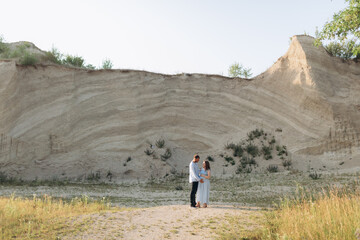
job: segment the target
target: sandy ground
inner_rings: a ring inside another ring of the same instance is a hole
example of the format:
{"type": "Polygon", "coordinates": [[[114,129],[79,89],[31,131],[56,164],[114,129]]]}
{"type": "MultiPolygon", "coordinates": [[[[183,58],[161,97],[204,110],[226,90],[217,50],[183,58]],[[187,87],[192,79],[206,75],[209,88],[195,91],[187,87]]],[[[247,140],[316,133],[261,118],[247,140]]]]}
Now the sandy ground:
{"type": "MultiPolygon", "coordinates": [[[[214,205],[207,208],[193,209],[186,205],[174,205],[170,206],[165,206],[137,209],[132,211],[118,212],[112,212],[90,215],[91,221],[89,228],[84,232],[69,236],[62,237],[61,239],[190,239],[212,239],[216,237],[216,231],[220,225],[227,222],[223,220],[233,216],[241,215],[243,223],[244,229],[252,229],[258,227],[254,219],[260,217],[264,213],[258,208],[241,208],[228,205],[214,205]]],[[[82,221],[85,216],[82,216],[75,221],[82,221]]]]}

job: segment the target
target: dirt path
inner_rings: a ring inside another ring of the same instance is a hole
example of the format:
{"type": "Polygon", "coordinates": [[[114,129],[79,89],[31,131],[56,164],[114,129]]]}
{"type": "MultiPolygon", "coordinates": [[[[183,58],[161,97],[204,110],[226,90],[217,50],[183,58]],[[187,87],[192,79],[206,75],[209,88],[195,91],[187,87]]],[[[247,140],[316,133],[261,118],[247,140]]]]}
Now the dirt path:
{"type": "Polygon", "coordinates": [[[91,215],[91,221],[88,221],[89,227],[87,231],[70,236],[64,237],[60,239],[190,239],[210,239],[216,236],[215,232],[219,230],[221,224],[230,225],[234,216],[240,216],[241,225],[243,230],[250,230],[257,227],[256,219],[262,216],[263,212],[258,208],[240,208],[232,206],[209,206],[208,208],[194,209],[184,205],[173,205],[171,206],[166,206],[138,209],[130,211],[118,212],[111,212],[91,215]]]}

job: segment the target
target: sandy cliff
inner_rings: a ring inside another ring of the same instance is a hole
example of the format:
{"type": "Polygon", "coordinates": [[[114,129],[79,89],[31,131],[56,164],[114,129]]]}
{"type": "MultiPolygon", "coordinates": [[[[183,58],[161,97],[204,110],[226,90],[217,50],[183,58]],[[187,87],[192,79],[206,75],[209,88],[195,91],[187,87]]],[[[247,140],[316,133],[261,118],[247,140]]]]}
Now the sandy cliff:
{"type": "MultiPolygon", "coordinates": [[[[225,142],[242,140],[250,130],[261,128],[274,134],[282,143],[287,145],[295,167],[306,170],[309,166],[331,170],[352,168],[360,165],[360,63],[345,61],[331,56],[322,48],[312,46],[313,38],[306,36],[294,36],[286,54],[264,73],[250,80],[229,78],[213,75],[191,74],[167,75],[131,70],[87,70],[48,64],[39,64],[35,66],[21,66],[12,61],[0,61],[0,171],[23,179],[46,178],[82,178],[98,170],[103,178],[110,170],[115,180],[161,177],[170,172],[185,172],[193,154],[198,151],[204,157],[211,154],[216,156],[223,151],[225,142]],[[165,163],[159,157],[166,150],[153,147],[159,158],[154,159],[143,151],[160,138],[164,138],[166,147],[171,148],[172,156],[165,163]]],[[[214,163],[213,172],[218,175],[234,171],[222,166],[224,160],[219,157],[214,163]]]]}

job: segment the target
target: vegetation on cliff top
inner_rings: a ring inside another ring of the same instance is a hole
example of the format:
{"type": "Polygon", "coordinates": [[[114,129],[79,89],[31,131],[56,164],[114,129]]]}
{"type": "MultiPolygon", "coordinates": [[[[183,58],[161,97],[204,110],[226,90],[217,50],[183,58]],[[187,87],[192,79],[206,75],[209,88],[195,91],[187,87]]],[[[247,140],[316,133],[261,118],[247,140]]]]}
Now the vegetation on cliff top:
{"type": "MultiPolygon", "coordinates": [[[[90,64],[86,64],[86,62],[84,58],[80,56],[61,53],[58,49],[54,47],[49,51],[42,54],[40,50],[37,52],[33,50],[34,46],[28,42],[21,42],[15,46],[11,46],[3,40],[5,39],[0,35],[0,59],[17,59],[19,64],[24,65],[34,65],[39,62],[45,61],[49,61],[57,64],[83,68],[90,69],[97,69],[94,65],[90,64]]],[[[102,66],[98,67],[98,69],[112,69],[113,65],[112,61],[110,59],[106,59],[102,61],[102,66]]]]}
{"type": "Polygon", "coordinates": [[[245,68],[243,65],[236,62],[230,66],[228,71],[228,75],[231,77],[235,77],[250,78],[252,76],[251,69],[252,68],[245,68]]]}
{"type": "Polygon", "coordinates": [[[360,0],[345,0],[349,4],[347,8],[334,14],[332,21],[326,23],[321,31],[316,33],[315,45],[319,46],[323,41],[323,43],[327,40],[331,42],[323,45],[331,55],[347,59],[352,59],[350,58],[359,59],[360,57],[360,0]]]}

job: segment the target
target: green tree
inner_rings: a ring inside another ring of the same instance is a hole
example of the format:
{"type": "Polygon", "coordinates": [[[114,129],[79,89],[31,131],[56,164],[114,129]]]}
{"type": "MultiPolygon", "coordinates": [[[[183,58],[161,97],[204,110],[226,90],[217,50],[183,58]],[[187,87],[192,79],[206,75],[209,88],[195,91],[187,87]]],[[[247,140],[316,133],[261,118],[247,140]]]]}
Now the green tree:
{"type": "Polygon", "coordinates": [[[84,67],[91,70],[96,70],[96,67],[95,66],[91,64],[88,64],[84,67]]]}
{"type": "Polygon", "coordinates": [[[110,59],[106,59],[104,60],[103,60],[102,64],[102,68],[105,69],[112,69],[113,65],[113,64],[110,59]]]}
{"type": "Polygon", "coordinates": [[[323,41],[328,40],[332,41],[332,45],[329,44],[324,46],[330,53],[336,56],[347,58],[360,58],[360,0],[345,0],[349,5],[348,7],[334,14],[332,21],[326,23],[321,31],[316,33],[315,45],[319,46],[323,41]],[[351,54],[349,57],[349,52],[351,54]]]}
{"type": "Polygon", "coordinates": [[[229,76],[232,77],[239,77],[248,78],[252,76],[251,69],[252,68],[245,68],[243,65],[236,62],[230,66],[228,72],[229,76]]]}
{"type": "Polygon", "coordinates": [[[63,55],[58,49],[53,46],[51,50],[52,51],[47,51],[46,53],[48,60],[54,63],[58,64],[62,64],[63,55]]]}
{"type": "Polygon", "coordinates": [[[67,55],[62,61],[63,64],[66,64],[71,65],[77,67],[84,67],[85,60],[82,57],[78,56],[67,55]]]}
{"type": "Polygon", "coordinates": [[[8,48],[5,42],[3,37],[2,36],[1,34],[0,37],[0,54],[8,50],[6,49],[8,48]]]}
{"type": "Polygon", "coordinates": [[[21,56],[20,60],[20,64],[25,65],[35,65],[38,61],[37,57],[33,54],[29,53],[30,52],[25,51],[23,55],[21,56]]]}

